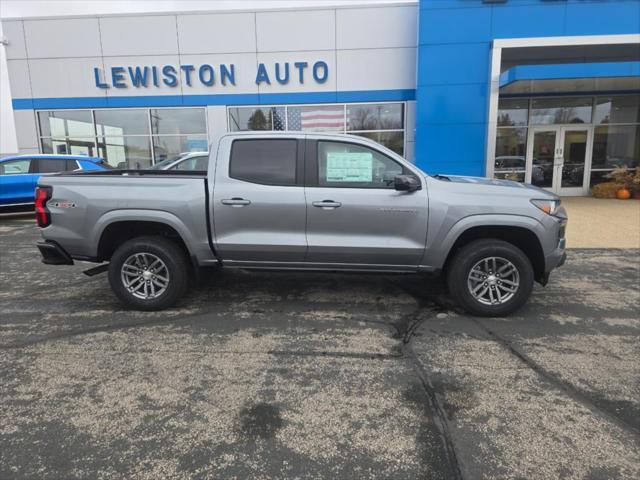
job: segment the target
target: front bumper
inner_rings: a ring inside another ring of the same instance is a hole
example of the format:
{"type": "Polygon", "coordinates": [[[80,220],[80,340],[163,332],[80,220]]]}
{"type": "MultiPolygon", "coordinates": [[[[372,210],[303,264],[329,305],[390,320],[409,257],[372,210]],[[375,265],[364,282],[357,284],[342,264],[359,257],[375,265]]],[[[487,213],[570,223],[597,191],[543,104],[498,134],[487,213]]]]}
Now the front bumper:
{"type": "Polygon", "coordinates": [[[73,265],[74,263],[71,257],[60,245],[55,242],[50,240],[37,242],[37,246],[42,256],[42,262],[51,265],[73,265]]]}

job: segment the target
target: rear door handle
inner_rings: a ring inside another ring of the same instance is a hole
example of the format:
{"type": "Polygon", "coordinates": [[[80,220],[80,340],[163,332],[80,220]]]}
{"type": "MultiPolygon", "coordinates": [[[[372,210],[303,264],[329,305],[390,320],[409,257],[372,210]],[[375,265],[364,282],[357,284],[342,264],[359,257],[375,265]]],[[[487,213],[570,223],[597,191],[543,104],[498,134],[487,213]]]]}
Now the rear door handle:
{"type": "Polygon", "coordinates": [[[328,210],[334,209],[339,207],[342,205],[341,202],[337,202],[330,200],[325,200],[321,201],[316,201],[311,204],[315,207],[322,208],[328,210]]]}
{"type": "Polygon", "coordinates": [[[224,199],[220,202],[224,205],[228,205],[234,207],[242,207],[250,204],[251,202],[250,200],[246,200],[242,198],[236,197],[229,199],[224,199]]]}

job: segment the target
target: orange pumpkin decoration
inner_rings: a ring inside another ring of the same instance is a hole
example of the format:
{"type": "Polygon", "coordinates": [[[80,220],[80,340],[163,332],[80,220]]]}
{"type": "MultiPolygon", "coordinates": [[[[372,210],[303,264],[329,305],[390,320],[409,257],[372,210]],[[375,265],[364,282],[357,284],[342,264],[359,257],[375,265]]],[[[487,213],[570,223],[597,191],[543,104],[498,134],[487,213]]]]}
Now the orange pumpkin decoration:
{"type": "Polygon", "coordinates": [[[631,195],[630,191],[626,188],[621,188],[617,190],[616,197],[621,200],[625,200],[630,199],[631,195]]]}

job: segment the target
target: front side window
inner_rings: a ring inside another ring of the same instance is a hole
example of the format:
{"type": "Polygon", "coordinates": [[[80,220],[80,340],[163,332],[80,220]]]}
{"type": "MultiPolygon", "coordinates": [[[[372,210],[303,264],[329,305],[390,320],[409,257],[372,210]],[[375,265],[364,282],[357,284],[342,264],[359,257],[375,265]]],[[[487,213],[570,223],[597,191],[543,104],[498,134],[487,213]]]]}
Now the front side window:
{"type": "Polygon", "coordinates": [[[296,185],[297,139],[252,139],[250,140],[235,140],[232,145],[229,174],[231,178],[259,184],[289,186],[296,185]]]}
{"type": "Polygon", "coordinates": [[[406,172],[402,165],[388,157],[378,152],[363,146],[341,142],[319,141],[317,149],[318,167],[318,184],[322,187],[338,187],[394,189],[394,178],[406,172]]]}
{"type": "Polygon", "coordinates": [[[31,159],[18,159],[0,163],[0,174],[6,175],[21,174],[28,174],[31,162],[31,159]]]}

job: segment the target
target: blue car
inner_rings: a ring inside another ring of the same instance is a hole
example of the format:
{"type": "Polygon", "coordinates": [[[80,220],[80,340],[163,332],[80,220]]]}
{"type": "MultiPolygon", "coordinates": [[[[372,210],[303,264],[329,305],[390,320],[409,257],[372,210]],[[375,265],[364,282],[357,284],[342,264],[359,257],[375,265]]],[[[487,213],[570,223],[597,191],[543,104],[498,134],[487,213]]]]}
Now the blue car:
{"type": "Polygon", "coordinates": [[[39,178],[42,174],[86,170],[104,170],[110,168],[102,158],[70,155],[54,155],[41,154],[37,155],[23,155],[0,158],[0,208],[17,207],[30,205],[34,204],[34,192],[39,178]]]}

